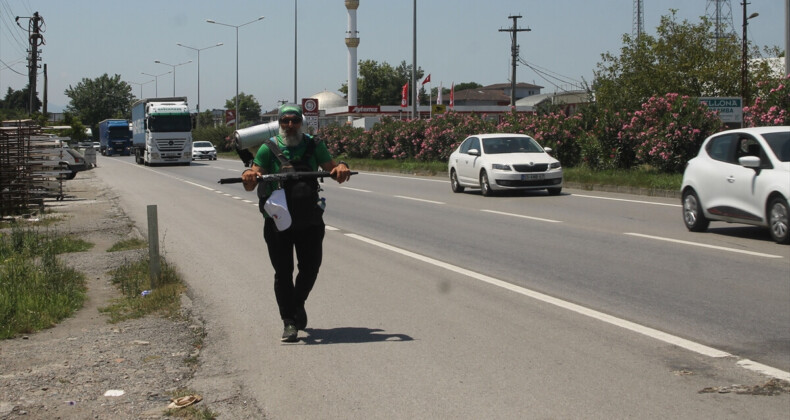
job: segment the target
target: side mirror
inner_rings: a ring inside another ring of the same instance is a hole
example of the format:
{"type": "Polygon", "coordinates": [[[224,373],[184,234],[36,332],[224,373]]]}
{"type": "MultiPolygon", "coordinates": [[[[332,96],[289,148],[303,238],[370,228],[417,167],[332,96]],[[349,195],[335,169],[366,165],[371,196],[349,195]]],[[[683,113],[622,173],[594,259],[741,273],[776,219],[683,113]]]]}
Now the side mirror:
{"type": "Polygon", "coordinates": [[[470,155],[476,156],[480,156],[480,151],[477,149],[471,149],[466,152],[470,155]]]}
{"type": "Polygon", "coordinates": [[[759,157],[753,156],[743,156],[738,159],[739,164],[744,167],[756,169],[760,167],[761,163],[761,161],[759,157]]]}
{"type": "Polygon", "coordinates": [[[552,148],[548,147],[544,147],[543,149],[546,153],[550,153],[554,150],[552,148]]]}

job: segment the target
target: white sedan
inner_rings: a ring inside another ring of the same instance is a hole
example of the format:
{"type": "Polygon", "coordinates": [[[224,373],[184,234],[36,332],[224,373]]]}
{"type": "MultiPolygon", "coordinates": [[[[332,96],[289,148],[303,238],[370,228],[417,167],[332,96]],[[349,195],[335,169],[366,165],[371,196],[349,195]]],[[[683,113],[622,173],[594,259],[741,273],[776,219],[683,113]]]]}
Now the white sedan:
{"type": "Polygon", "coordinates": [[[708,137],[703,143],[697,156],[689,161],[685,170],[681,187],[684,223],[690,231],[706,231],[711,220],[748,224],[768,228],[774,241],[785,244],[790,243],[788,232],[788,199],[790,195],[790,126],[749,128],[724,131],[708,137]]]}
{"type": "Polygon", "coordinates": [[[501,134],[480,134],[467,137],[449,157],[448,168],[452,191],[457,193],[463,192],[465,188],[479,188],[484,196],[491,196],[495,191],[510,190],[535,190],[546,189],[550,195],[559,195],[563,184],[563,172],[560,162],[548,154],[552,149],[542,147],[528,135],[499,133],[501,134]]]}
{"type": "Polygon", "coordinates": [[[217,160],[217,153],[216,149],[212,143],[208,141],[197,141],[193,143],[192,152],[192,160],[200,159],[217,160]]]}

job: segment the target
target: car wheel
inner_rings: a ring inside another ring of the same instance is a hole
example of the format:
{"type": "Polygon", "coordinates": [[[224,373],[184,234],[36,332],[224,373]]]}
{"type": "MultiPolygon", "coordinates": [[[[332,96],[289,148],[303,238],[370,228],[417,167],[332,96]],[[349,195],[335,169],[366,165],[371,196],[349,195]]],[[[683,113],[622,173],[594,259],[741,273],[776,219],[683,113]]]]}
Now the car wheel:
{"type": "Polygon", "coordinates": [[[482,171],[480,175],[480,186],[482,195],[488,197],[493,195],[493,192],[491,188],[487,174],[485,171],[482,171]]]}
{"type": "Polygon", "coordinates": [[[562,190],[561,186],[557,188],[547,188],[547,190],[548,194],[552,196],[556,196],[560,194],[562,190]]]}
{"type": "Polygon", "coordinates": [[[788,204],[786,200],[780,197],[773,198],[768,206],[769,226],[771,235],[774,241],[781,244],[786,244],[790,243],[790,237],[788,229],[788,204]]]}
{"type": "Polygon", "coordinates": [[[688,231],[699,232],[705,231],[709,225],[709,220],[705,217],[698,197],[694,190],[688,190],[683,193],[682,203],[683,205],[683,219],[688,231]]]}
{"type": "Polygon", "coordinates": [[[450,178],[452,191],[455,193],[461,193],[464,191],[464,187],[460,185],[457,178],[457,174],[455,170],[451,170],[450,178]]]}

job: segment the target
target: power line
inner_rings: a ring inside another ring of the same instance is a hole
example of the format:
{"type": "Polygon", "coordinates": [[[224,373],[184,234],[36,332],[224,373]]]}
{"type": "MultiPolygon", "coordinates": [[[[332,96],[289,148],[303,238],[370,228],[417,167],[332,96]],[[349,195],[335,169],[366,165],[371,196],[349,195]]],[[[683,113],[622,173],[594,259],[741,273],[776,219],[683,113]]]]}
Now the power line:
{"type": "Polygon", "coordinates": [[[568,90],[548,79],[553,79],[566,85],[570,85],[578,90],[582,90],[582,82],[558,74],[546,69],[542,69],[538,66],[528,62],[519,56],[519,61],[533,71],[547,83],[553,86],[557,90],[565,92],[569,92],[568,90]]]}

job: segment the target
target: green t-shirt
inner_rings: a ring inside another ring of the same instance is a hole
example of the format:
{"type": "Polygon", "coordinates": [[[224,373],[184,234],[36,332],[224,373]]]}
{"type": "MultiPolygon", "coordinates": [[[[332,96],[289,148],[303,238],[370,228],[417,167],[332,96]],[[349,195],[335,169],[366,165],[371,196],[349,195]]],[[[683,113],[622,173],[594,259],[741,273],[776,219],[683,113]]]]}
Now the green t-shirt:
{"type": "MultiPolygon", "coordinates": [[[[268,146],[268,142],[264,142],[259,148],[253,161],[254,164],[264,169],[266,173],[274,174],[280,172],[281,166],[280,162],[268,146]]],[[[311,135],[304,134],[302,142],[298,146],[292,147],[287,147],[279,134],[271,140],[276,141],[284,156],[291,161],[296,161],[301,159],[307,148],[307,141],[315,141],[311,135]]],[[[318,171],[319,166],[332,160],[326,145],[323,141],[319,141],[316,145],[314,152],[308,163],[312,171],[318,171]]],[[[277,188],[277,182],[270,182],[266,187],[265,197],[269,195],[277,188]]]]}

